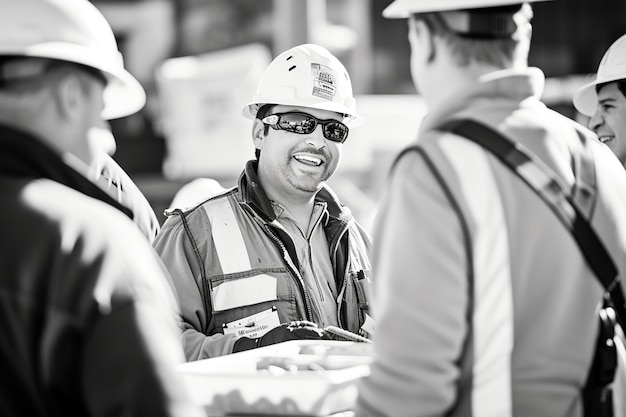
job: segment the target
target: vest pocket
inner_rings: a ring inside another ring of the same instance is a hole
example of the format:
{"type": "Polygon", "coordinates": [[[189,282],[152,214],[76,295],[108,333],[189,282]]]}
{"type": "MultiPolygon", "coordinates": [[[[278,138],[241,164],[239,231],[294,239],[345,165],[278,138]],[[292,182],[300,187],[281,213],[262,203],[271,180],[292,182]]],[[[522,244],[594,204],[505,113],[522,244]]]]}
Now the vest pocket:
{"type": "Polygon", "coordinates": [[[212,323],[207,334],[224,333],[225,328],[239,327],[238,323],[245,327],[245,321],[251,318],[262,318],[263,313],[269,310],[271,319],[269,325],[274,325],[276,314],[280,323],[302,319],[302,300],[294,281],[285,267],[268,269],[247,271],[234,274],[212,277],[212,296],[213,312],[212,323]]]}
{"type": "Polygon", "coordinates": [[[261,274],[253,276],[225,281],[214,287],[212,295],[213,307],[216,312],[257,304],[268,301],[272,301],[277,299],[277,278],[273,276],[265,274],[261,274]]]}

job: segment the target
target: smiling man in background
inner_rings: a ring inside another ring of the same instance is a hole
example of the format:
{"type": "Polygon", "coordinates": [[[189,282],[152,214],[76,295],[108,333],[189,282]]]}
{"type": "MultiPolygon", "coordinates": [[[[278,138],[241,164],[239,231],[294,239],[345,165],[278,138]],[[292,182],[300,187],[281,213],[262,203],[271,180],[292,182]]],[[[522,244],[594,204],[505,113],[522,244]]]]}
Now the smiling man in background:
{"type": "Polygon", "coordinates": [[[170,214],[154,244],[171,273],[181,304],[184,349],[188,360],[203,359],[293,339],[320,339],[328,336],[321,329],[331,325],[366,337],[372,333],[373,325],[368,309],[370,268],[369,255],[370,239],[351,214],[326,184],[338,167],[349,129],[360,122],[348,73],[338,59],[320,45],[304,44],[284,52],[274,59],[263,74],[252,103],[244,107],[242,114],[252,120],[252,139],[256,152],[256,160],[249,161],[239,179],[238,186],[217,195],[184,212],[177,210],[170,214]]]}
{"type": "Polygon", "coordinates": [[[588,127],[596,133],[599,139],[609,147],[626,168],[626,35],[623,35],[612,44],[604,55],[599,65],[595,80],[579,89],[575,94],[573,98],[574,105],[581,114],[590,117],[588,127]]]}

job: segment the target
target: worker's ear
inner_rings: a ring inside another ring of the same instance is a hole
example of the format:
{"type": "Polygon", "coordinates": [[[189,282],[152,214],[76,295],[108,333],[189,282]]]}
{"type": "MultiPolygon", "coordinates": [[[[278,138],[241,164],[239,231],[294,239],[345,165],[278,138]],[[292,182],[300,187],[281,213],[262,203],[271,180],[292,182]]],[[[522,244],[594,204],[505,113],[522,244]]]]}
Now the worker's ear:
{"type": "Polygon", "coordinates": [[[82,108],[83,108],[86,94],[79,78],[77,74],[69,72],[59,78],[56,89],[57,93],[56,96],[57,106],[61,115],[71,119],[79,117],[83,117],[82,108]]]}
{"type": "Polygon", "coordinates": [[[435,59],[436,51],[434,36],[431,29],[424,20],[411,17],[408,22],[409,28],[408,38],[411,46],[412,54],[419,54],[421,58],[422,62],[431,62],[435,59]]]}
{"type": "Polygon", "coordinates": [[[264,131],[266,126],[259,119],[255,119],[253,123],[252,134],[253,143],[256,149],[262,149],[263,143],[265,136],[264,131]]]}

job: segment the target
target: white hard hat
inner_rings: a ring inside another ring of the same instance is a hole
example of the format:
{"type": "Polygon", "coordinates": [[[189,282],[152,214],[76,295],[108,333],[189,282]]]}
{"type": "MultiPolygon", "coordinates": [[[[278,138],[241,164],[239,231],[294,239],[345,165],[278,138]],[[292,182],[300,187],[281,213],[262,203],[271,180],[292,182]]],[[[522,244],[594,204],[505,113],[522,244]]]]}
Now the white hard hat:
{"type": "Polygon", "coordinates": [[[613,43],[605,53],[599,65],[596,77],[594,81],[582,87],[576,91],[573,97],[573,103],[576,109],[585,116],[593,116],[598,103],[598,98],[596,90],[597,85],[622,79],[626,79],[626,35],[623,35],[613,43]]]}
{"type": "Polygon", "coordinates": [[[123,60],[110,25],[96,7],[86,0],[0,0],[0,56],[17,56],[47,58],[77,63],[100,70],[109,80],[104,92],[104,105],[103,118],[112,119],[133,114],[142,108],[146,101],[146,95],[142,86],[124,67],[123,60]]]}
{"type": "Polygon", "coordinates": [[[353,95],[350,78],[343,64],[324,47],[313,44],[302,44],[282,53],[272,61],[263,74],[253,97],[253,101],[242,108],[242,114],[248,118],[254,119],[259,108],[265,104],[276,104],[298,106],[331,111],[347,115],[346,124],[350,127],[355,127],[362,123],[364,119],[356,113],[356,101],[353,95]]]}
{"type": "Polygon", "coordinates": [[[518,4],[542,1],[548,0],[396,0],[384,9],[382,13],[385,18],[407,18],[412,14],[416,13],[439,12],[457,10],[473,9],[504,6],[518,4]]]}

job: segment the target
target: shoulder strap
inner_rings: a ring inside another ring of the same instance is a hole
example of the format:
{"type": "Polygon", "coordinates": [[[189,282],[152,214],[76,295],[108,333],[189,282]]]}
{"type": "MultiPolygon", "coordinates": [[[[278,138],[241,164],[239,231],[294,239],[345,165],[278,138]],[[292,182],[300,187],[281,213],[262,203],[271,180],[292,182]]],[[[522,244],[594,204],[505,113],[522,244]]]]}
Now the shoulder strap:
{"type": "Polygon", "coordinates": [[[490,127],[473,120],[463,119],[450,122],[440,128],[471,140],[494,154],[500,161],[514,172],[536,192],[539,196],[552,210],[571,233],[579,246],[584,257],[605,290],[610,296],[618,321],[623,329],[626,316],[626,303],[615,264],[601,241],[582,212],[589,213],[590,202],[594,197],[596,188],[593,158],[585,156],[580,166],[580,176],[577,180],[573,197],[562,182],[547,165],[519,143],[513,141],[490,127]]]}

